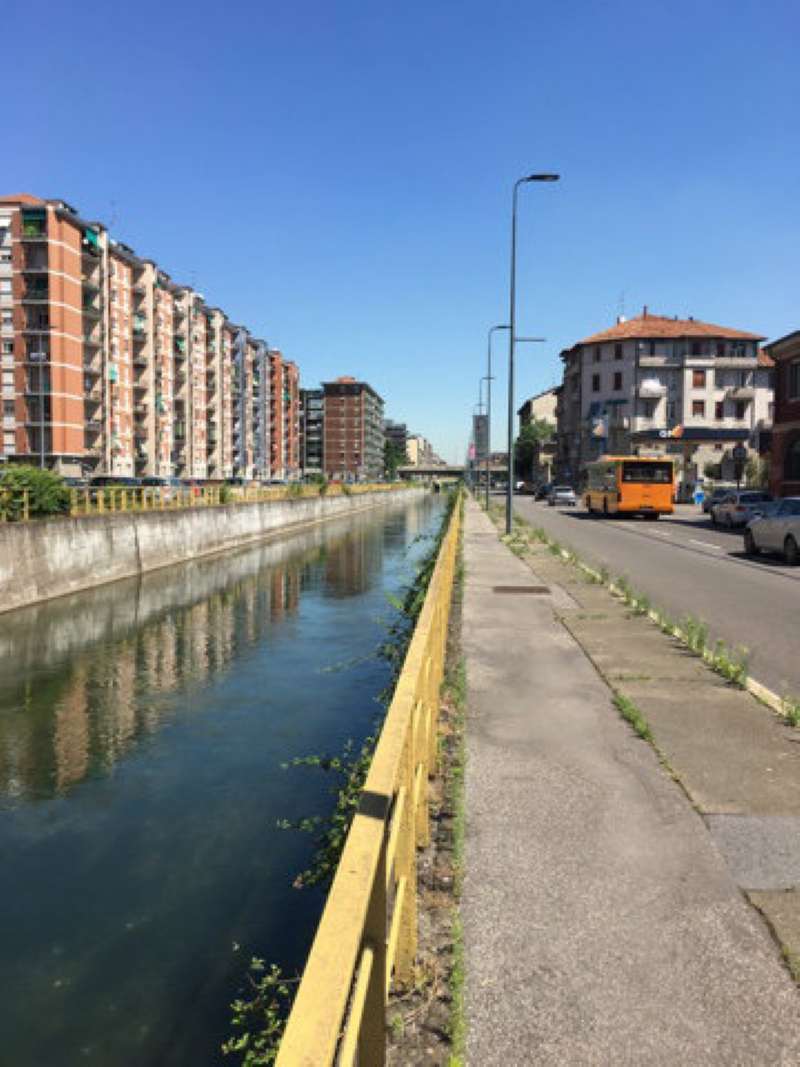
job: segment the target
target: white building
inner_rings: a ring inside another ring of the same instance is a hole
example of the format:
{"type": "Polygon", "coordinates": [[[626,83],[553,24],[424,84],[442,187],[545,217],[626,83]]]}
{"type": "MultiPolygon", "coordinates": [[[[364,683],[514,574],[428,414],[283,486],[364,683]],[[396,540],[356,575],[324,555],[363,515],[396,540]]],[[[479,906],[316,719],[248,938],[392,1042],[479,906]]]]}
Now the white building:
{"type": "Polygon", "coordinates": [[[718,477],[733,477],[732,449],[737,445],[757,450],[758,432],[771,424],[773,399],[771,359],[759,350],[761,335],[702,322],[652,315],[644,308],[642,315],[627,321],[620,319],[614,327],[586,338],[561,354],[565,365],[558,409],[558,471],[566,477],[577,479],[584,464],[604,453],[623,454],[660,451],[683,455],[683,481],[695,481],[709,465],[720,468],[718,477]]]}

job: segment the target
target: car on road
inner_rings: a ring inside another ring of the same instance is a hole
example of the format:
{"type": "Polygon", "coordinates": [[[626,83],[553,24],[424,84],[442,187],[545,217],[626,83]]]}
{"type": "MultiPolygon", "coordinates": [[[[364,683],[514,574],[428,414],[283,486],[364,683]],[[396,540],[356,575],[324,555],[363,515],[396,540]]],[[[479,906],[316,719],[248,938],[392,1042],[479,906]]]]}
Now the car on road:
{"type": "Polygon", "coordinates": [[[534,500],[546,500],[553,486],[551,482],[546,482],[540,484],[537,488],[534,495],[534,500]]]}
{"type": "Polygon", "coordinates": [[[770,494],[762,491],[750,490],[743,490],[730,492],[718,503],[712,506],[710,513],[712,523],[730,528],[744,526],[760,513],[764,512],[764,506],[772,500],[770,494]]]}
{"type": "Polygon", "coordinates": [[[782,554],[787,564],[796,565],[800,562],[800,497],[788,497],[774,502],[761,516],[754,517],[747,525],[744,532],[744,550],[749,555],[756,555],[762,552],[782,554]]]}
{"type": "Polygon", "coordinates": [[[577,501],[576,494],[571,486],[562,486],[552,486],[548,498],[548,506],[577,506],[577,501]]]}
{"type": "Polygon", "coordinates": [[[704,496],[702,505],[702,509],[705,514],[710,514],[712,508],[721,502],[727,496],[736,490],[730,486],[718,486],[704,496]]]}

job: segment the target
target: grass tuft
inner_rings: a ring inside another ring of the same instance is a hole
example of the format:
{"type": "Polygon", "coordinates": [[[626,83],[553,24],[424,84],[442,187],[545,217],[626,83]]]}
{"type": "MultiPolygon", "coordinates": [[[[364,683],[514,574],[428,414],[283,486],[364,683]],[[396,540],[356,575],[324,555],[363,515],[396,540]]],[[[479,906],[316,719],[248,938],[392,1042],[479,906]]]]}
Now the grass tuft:
{"type": "Polygon", "coordinates": [[[640,738],[653,744],[653,736],[649,726],[638,707],[628,698],[618,692],[613,698],[613,703],[624,719],[629,723],[640,738]]]}

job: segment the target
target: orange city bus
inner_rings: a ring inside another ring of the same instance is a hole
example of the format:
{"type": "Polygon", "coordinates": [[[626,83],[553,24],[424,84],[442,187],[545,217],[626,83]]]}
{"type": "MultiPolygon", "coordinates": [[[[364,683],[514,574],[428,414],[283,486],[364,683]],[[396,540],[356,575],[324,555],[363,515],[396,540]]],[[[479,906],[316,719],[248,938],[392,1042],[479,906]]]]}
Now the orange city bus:
{"type": "Polygon", "coordinates": [[[673,511],[674,477],[673,463],[668,459],[631,456],[607,456],[586,466],[587,479],[583,502],[590,513],[606,515],[615,514],[640,514],[649,519],[657,520],[661,514],[669,514],[673,511]]]}

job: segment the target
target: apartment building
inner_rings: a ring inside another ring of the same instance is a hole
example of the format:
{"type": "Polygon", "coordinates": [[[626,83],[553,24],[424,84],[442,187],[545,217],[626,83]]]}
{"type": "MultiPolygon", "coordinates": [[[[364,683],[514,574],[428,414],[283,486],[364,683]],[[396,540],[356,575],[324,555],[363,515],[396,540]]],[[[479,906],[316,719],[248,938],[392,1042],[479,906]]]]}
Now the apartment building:
{"type": "Polygon", "coordinates": [[[434,464],[437,458],[434,453],[431,443],[423,436],[418,434],[411,434],[407,436],[406,449],[409,465],[417,467],[422,466],[430,466],[434,464]]]}
{"type": "Polygon", "coordinates": [[[301,451],[301,468],[305,476],[321,475],[324,470],[323,448],[324,434],[324,392],[322,388],[300,390],[300,413],[301,429],[300,433],[301,451]]]}
{"type": "Polygon", "coordinates": [[[664,452],[680,455],[684,481],[691,482],[702,476],[706,466],[717,468],[721,477],[733,477],[733,448],[740,444],[754,452],[758,434],[772,422],[772,360],[758,349],[763,336],[751,332],[710,324],[691,318],[684,320],[651,314],[645,306],[641,315],[629,320],[619,319],[615,326],[588,337],[560,353],[564,365],[563,384],[556,393],[557,431],[556,469],[558,477],[577,480],[584,464],[604,453],[664,452]]]}
{"type": "Polygon", "coordinates": [[[399,423],[389,419],[385,419],[383,424],[384,436],[386,441],[394,445],[399,454],[403,457],[403,462],[405,462],[407,455],[407,444],[408,438],[407,425],[404,423],[399,423]]]}
{"type": "Polygon", "coordinates": [[[281,351],[269,349],[268,354],[271,394],[270,410],[272,419],[271,458],[272,477],[277,479],[296,480],[300,473],[300,426],[299,403],[299,374],[297,366],[293,362],[284,360],[281,351]]]}
{"type": "Polygon", "coordinates": [[[299,468],[297,400],[298,370],[242,326],[234,325],[222,310],[208,305],[201,293],[173,281],[156,263],[113,238],[102,224],[82,217],[67,202],[22,195],[0,197],[0,332],[3,411],[0,462],[28,461],[74,475],[101,473],[122,476],[175,476],[199,479],[293,477],[299,468]],[[275,440],[275,414],[278,418],[279,440],[275,440]]]}
{"type": "Polygon", "coordinates": [[[776,340],[765,346],[766,354],[775,361],[775,407],[770,460],[770,489],[777,496],[800,496],[800,329],[776,340]]]}
{"type": "Polygon", "coordinates": [[[323,384],[324,452],[324,471],[329,478],[346,481],[372,481],[382,477],[384,468],[383,400],[369,384],[346,376],[323,384]]]}

